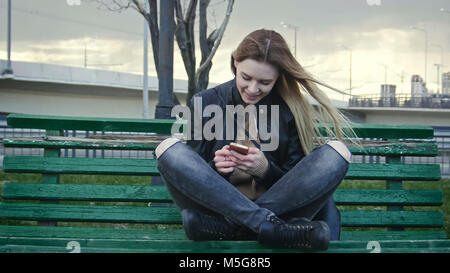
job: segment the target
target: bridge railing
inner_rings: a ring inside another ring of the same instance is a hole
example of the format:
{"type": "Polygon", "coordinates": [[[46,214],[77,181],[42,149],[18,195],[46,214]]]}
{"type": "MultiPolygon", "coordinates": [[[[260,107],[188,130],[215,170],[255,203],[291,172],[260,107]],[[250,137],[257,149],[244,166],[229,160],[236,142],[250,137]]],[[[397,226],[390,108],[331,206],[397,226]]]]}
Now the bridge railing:
{"type": "Polygon", "coordinates": [[[434,94],[426,96],[411,96],[411,94],[397,94],[396,96],[388,97],[383,97],[379,95],[355,96],[349,99],[349,107],[391,107],[414,108],[419,108],[450,109],[450,94],[434,94]]]}

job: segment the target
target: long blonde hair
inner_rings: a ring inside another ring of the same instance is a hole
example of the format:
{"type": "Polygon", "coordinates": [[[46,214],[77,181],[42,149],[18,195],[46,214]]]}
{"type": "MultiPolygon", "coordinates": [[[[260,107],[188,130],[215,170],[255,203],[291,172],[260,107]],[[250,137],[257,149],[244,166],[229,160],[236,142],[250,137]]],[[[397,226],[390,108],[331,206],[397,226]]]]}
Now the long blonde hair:
{"type": "Polygon", "coordinates": [[[274,88],[276,89],[291,111],[294,117],[300,142],[305,155],[309,154],[316,144],[321,145],[325,144],[327,139],[337,139],[344,142],[355,142],[356,136],[347,118],[333,105],[331,101],[325,93],[319,89],[316,83],[326,86],[306,72],[292,54],[286,42],[282,36],[274,31],[261,29],[253,32],[246,36],[233,53],[231,57],[231,67],[234,74],[236,74],[236,68],[234,65],[234,60],[239,62],[249,58],[257,61],[266,62],[278,68],[280,75],[274,88]],[[308,100],[308,95],[318,102],[316,109],[308,100]]]}

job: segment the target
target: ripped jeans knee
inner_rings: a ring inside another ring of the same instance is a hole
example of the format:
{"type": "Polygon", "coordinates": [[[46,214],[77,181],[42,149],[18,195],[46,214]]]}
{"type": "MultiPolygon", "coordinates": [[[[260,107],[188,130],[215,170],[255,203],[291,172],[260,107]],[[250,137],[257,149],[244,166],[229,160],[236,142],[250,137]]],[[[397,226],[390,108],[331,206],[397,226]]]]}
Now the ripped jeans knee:
{"type": "Polygon", "coordinates": [[[350,162],[351,158],[351,154],[352,155],[350,151],[344,143],[340,141],[332,140],[334,141],[328,141],[326,144],[330,146],[336,151],[348,162],[350,162]]]}
{"type": "Polygon", "coordinates": [[[155,150],[155,154],[158,159],[169,147],[170,147],[176,143],[181,141],[179,140],[181,139],[173,138],[167,138],[158,145],[155,150]]]}

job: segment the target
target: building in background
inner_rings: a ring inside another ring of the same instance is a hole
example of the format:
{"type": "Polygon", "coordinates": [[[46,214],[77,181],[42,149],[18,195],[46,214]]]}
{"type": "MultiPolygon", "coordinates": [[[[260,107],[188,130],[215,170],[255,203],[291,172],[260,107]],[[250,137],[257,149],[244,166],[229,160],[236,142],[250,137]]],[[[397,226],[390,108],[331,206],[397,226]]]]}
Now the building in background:
{"type": "Polygon", "coordinates": [[[381,86],[380,103],[385,107],[394,107],[395,105],[396,85],[386,84],[382,84],[381,86]]]}
{"type": "Polygon", "coordinates": [[[442,94],[445,94],[450,95],[450,72],[447,72],[442,74],[442,94]]]}
{"type": "Polygon", "coordinates": [[[419,75],[413,75],[411,79],[411,97],[422,97],[427,95],[427,91],[426,84],[423,80],[419,75]]]}

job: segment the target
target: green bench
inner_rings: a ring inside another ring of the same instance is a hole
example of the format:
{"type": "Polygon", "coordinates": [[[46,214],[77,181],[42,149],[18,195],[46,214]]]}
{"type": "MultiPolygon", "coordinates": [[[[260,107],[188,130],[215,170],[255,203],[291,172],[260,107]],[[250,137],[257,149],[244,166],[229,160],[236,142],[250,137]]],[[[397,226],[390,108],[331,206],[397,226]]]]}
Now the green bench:
{"type": "MultiPolygon", "coordinates": [[[[64,174],[124,175],[158,176],[155,158],[106,158],[66,157],[60,156],[65,149],[152,151],[162,139],[170,133],[174,120],[155,120],[67,117],[10,114],[7,118],[8,126],[14,128],[46,129],[45,136],[30,138],[13,138],[3,139],[4,147],[44,148],[44,156],[4,156],[3,171],[10,173],[41,173],[41,180],[34,183],[17,181],[3,182],[0,207],[0,252],[216,252],[259,252],[299,252],[291,249],[272,249],[253,241],[220,241],[194,242],[187,239],[182,228],[180,213],[174,205],[164,185],[145,185],[122,185],[94,184],[85,181],[81,184],[59,183],[59,175],[64,174]],[[82,138],[64,136],[63,130],[93,131],[98,132],[94,137],[82,138]],[[111,137],[111,132],[134,132],[132,136],[111,137]],[[155,133],[143,135],[137,133],[155,133]]],[[[346,176],[346,180],[364,180],[364,188],[352,189],[339,188],[333,196],[341,209],[343,230],[340,241],[331,242],[328,252],[450,252],[450,241],[443,230],[444,218],[442,211],[428,208],[443,205],[443,194],[441,190],[405,190],[402,181],[429,181],[430,184],[441,179],[440,166],[436,164],[402,164],[402,156],[437,157],[437,144],[432,141],[434,130],[427,126],[358,124],[354,128],[360,138],[373,140],[363,140],[363,148],[349,147],[354,155],[369,155],[386,157],[386,163],[352,163],[346,176]],[[384,180],[386,186],[382,189],[370,189],[369,185],[375,180],[384,180]]]]}

